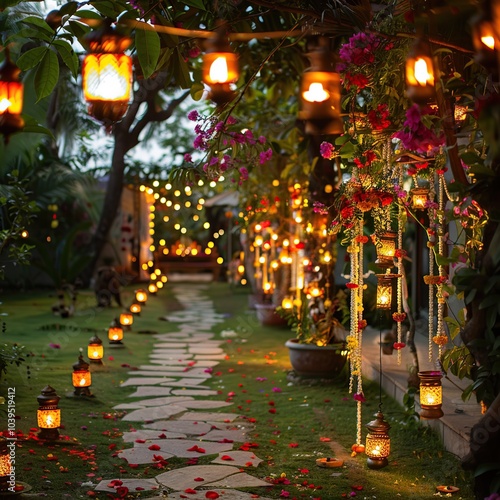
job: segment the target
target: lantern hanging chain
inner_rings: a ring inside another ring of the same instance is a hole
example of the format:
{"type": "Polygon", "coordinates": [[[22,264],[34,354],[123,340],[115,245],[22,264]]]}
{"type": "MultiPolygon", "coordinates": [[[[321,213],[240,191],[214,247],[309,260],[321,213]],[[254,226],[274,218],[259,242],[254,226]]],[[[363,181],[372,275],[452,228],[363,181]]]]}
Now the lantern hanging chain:
{"type": "MultiPolygon", "coordinates": [[[[438,178],[438,201],[439,205],[438,222],[438,255],[443,258],[444,255],[444,240],[445,236],[444,217],[444,175],[440,174],[438,178]]],[[[438,304],[437,317],[437,335],[442,336],[446,336],[444,329],[444,312],[445,300],[443,294],[443,284],[440,282],[437,286],[437,300],[438,304]]],[[[439,271],[440,281],[444,280],[445,276],[444,266],[440,263],[438,267],[439,271]]],[[[438,353],[439,359],[441,359],[443,346],[441,341],[438,345],[438,353]]]]}
{"type": "MultiPolygon", "coordinates": [[[[359,395],[363,394],[362,379],[362,361],[361,357],[362,349],[362,333],[363,329],[361,328],[363,316],[363,290],[364,286],[363,271],[363,249],[364,245],[362,241],[359,242],[358,265],[358,273],[359,275],[357,293],[358,291],[357,318],[358,342],[358,366],[357,387],[357,391],[359,395]]],[[[360,444],[362,437],[362,403],[361,398],[357,402],[357,443],[360,444]]],[[[360,219],[359,224],[359,231],[358,229],[359,236],[363,236],[363,219],[360,219]]]]}

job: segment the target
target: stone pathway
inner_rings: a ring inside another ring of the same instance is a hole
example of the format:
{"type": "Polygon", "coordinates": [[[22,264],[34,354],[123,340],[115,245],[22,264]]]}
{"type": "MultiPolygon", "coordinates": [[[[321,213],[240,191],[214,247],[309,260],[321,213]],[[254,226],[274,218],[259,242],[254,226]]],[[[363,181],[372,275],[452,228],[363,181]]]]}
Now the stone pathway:
{"type": "Polygon", "coordinates": [[[239,450],[239,443],[247,442],[247,435],[254,427],[236,414],[222,411],[233,403],[202,398],[218,394],[205,384],[212,376],[212,370],[225,356],[222,346],[226,341],[215,339],[211,329],[224,318],[215,312],[212,302],[203,295],[208,285],[184,286],[178,283],[172,290],[184,309],[168,316],[169,321],[178,324],[178,332],[154,335],[157,340],[150,356],[150,364],[140,366],[138,370],[129,372],[130,377],[122,383],[122,387],[136,386],[136,391],[129,396],[135,400],[118,405],[114,409],[127,411],[122,420],[137,423],[137,430],[123,433],[124,447],[117,455],[131,464],[143,465],[156,463],[174,457],[191,459],[193,464],[162,473],[151,479],[103,479],[96,487],[96,491],[113,492],[118,481],[132,493],[141,491],[150,492],[154,490],[161,494],[151,499],[198,499],[217,498],[224,500],[270,499],[260,495],[270,484],[253,475],[261,461],[253,452],[239,450]],[[212,456],[211,465],[196,465],[196,458],[212,456]],[[235,488],[257,487],[258,495],[242,492],[235,488]]]}

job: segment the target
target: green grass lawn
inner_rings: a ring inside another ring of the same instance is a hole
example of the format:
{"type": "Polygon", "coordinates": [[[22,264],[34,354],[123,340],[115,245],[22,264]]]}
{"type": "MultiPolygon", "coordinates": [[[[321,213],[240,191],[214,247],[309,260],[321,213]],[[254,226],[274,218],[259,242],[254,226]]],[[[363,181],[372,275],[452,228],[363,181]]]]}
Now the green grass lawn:
{"type": "MultiPolygon", "coordinates": [[[[290,369],[285,342],[292,334],[286,329],[261,326],[248,308],[248,294],[223,283],[210,284],[209,292],[217,311],[226,314],[227,319],[213,329],[217,336],[224,330],[234,330],[239,335],[226,341],[227,359],[214,369],[213,377],[209,382],[220,394],[214,398],[231,400],[235,405],[220,411],[233,411],[243,416],[256,426],[251,438],[252,450],[263,462],[251,474],[276,483],[272,488],[252,490],[257,494],[273,498],[319,499],[328,500],[347,497],[386,499],[434,499],[437,485],[457,485],[461,490],[453,498],[471,499],[470,478],[461,469],[457,459],[445,451],[431,430],[420,426],[403,424],[404,410],[388,397],[383,397],[383,411],[391,425],[391,453],[389,466],[379,471],[367,469],[365,455],[349,456],[356,434],[355,403],[348,392],[345,378],[332,383],[297,384],[289,382],[286,375],[290,369]],[[336,456],[345,460],[345,467],[340,470],[316,467],[316,458],[336,456]]],[[[65,320],[50,313],[55,298],[46,291],[4,294],[2,309],[6,326],[1,342],[17,342],[33,355],[20,368],[10,367],[0,380],[0,395],[6,396],[9,386],[16,389],[16,422],[25,439],[19,441],[16,459],[17,480],[30,484],[34,493],[45,493],[47,499],[86,498],[100,478],[154,477],[164,470],[186,466],[186,459],[170,459],[161,471],[152,466],[130,467],[115,455],[117,450],[130,445],[122,442],[121,433],[133,427],[111,408],[126,401],[135,388],[119,386],[133,368],[147,362],[154,340],[150,335],[137,333],[142,330],[164,332],[175,331],[175,324],[158,319],[179,308],[168,283],[166,288],[149,300],[140,317],[136,319],[131,332],[125,332],[124,349],[108,348],[105,329],[121,309],[96,310],[94,295],[84,291],[79,296],[76,316],[65,320]],[[104,366],[91,366],[93,399],[67,397],[72,391],[71,378],[72,364],[77,361],[80,346],[86,349],[88,339],[97,332],[105,344],[104,366]],[[36,398],[47,383],[53,386],[61,398],[59,403],[62,413],[61,443],[49,446],[36,441],[36,398]]],[[[365,382],[364,424],[370,421],[378,408],[378,385],[365,382]]],[[[132,288],[125,290],[125,303],[130,303],[132,292],[132,288]]],[[[213,457],[203,457],[198,463],[209,463],[213,457]]],[[[106,499],[106,494],[98,493],[94,498],[106,499]]]]}

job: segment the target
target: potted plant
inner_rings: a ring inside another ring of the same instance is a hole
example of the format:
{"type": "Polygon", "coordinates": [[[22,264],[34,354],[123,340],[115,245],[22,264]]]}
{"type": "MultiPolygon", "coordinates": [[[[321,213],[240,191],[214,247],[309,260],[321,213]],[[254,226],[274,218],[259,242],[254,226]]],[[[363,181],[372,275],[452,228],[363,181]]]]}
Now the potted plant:
{"type": "Polygon", "coordinates": [[[348,333],[342,325],[342,320],[347,318],[346,295],[343,290],[339,290],[333,300],[325,299],[321,296],[312,296],[302,292],[301,298],[295,306],[286,310],[283,306],[277,309],[278,313],[286,318],[296,336],[284,343],[289,350],[290,361],[293,369],[296,374],[303,377],[334,378],[342,371],[347,359],[347,352],[345,340],[348,333]]]}

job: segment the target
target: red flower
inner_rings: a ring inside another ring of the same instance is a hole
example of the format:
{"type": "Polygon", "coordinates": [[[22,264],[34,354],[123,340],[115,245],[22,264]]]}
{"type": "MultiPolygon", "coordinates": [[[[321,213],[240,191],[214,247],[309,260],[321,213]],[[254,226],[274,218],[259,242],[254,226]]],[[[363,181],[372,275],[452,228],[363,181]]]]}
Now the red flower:
{"type": "Polygon", "coordinates": [[[406,345],[404,342],[395,342],[393,345],[394,349],[399,350],[403,349],[406,345]]]}
{"type": "Polygon", "coordinates": [[[359,286],[355,283],[347,283],[346,286],[347,288],[352,289],[357,289],[358,287],[359,286]]]}
{"type": "Polygon", "coordinates": [[[118,486],[120,487],[116,488],[116,492],[117,498],[126,498],[129,492],[129,490],[127,487],[123,486],[118,486]]]}
{"type": "Polygon", "coordinates": [[[392,315],[394,321],[399,322],[403,322],[406,318],[406,313],[402,312],[403,313],[394,312],[392,315]]]}

